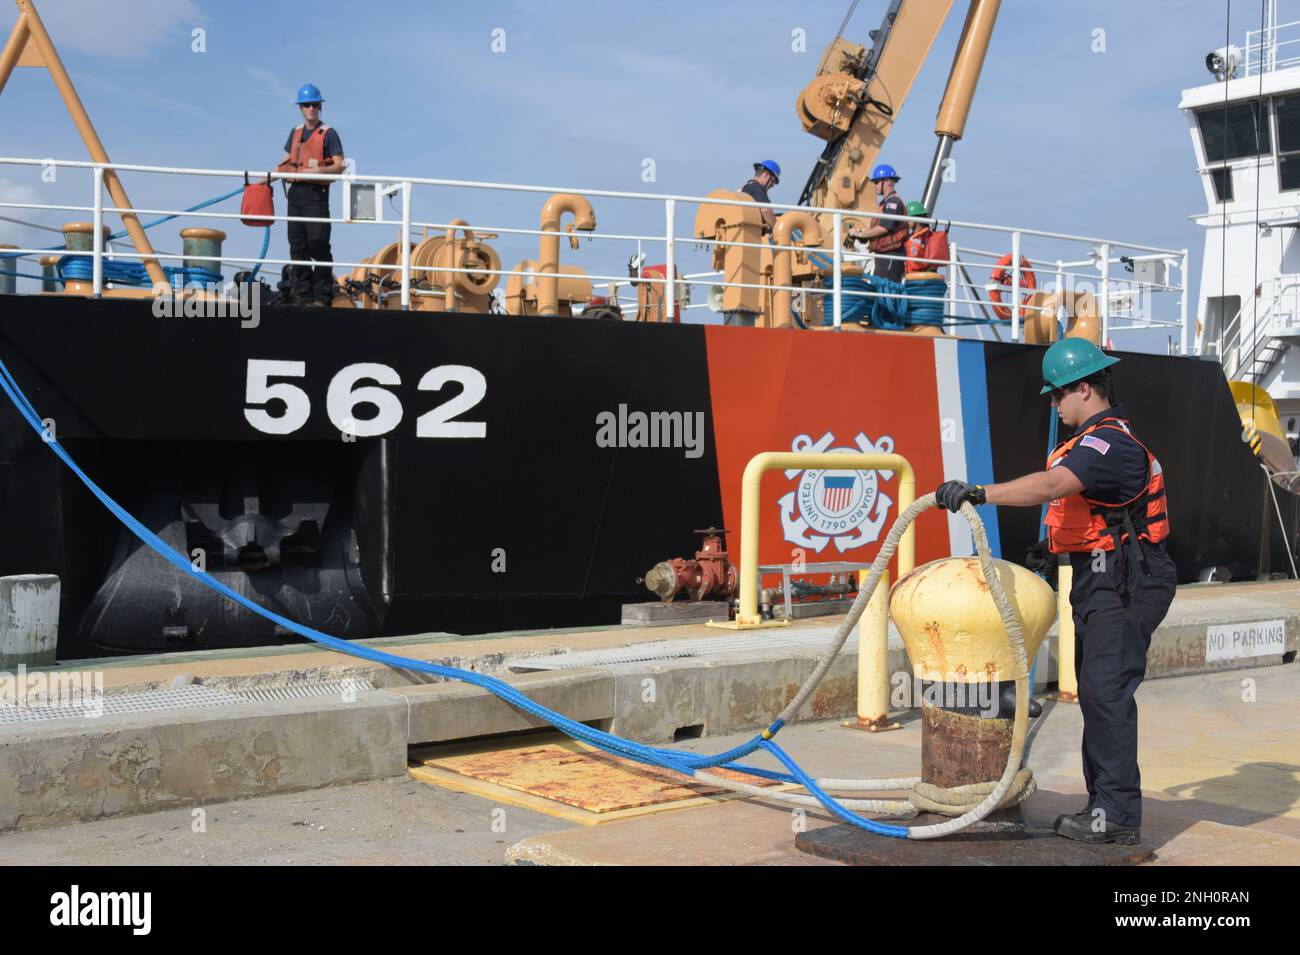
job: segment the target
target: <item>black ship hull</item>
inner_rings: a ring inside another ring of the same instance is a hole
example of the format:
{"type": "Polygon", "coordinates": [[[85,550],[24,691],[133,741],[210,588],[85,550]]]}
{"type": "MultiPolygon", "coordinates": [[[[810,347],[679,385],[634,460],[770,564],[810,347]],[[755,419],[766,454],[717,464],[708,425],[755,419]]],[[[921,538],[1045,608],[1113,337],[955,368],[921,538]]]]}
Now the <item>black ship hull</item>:
{"type": "MultiPolygon", "coordinates": [[[[256,328],[235,318],[156,318],[148,302],[49,296],[0,296],[0,356],[55,435],[93,479],[145,525],[228,584],[277,612],[335,635],[357,638],[431,631],[463,634],[617,623],[621,605],[649,598],[637,581],[655,562],[694,551],[697,527],[738,526],[741,470],[751,455],[766,450],[887,450],[910,459],[922,494],[950,476],[999,481],[1043,466],[1052,411],[1037,393],[1042,348],[895,334],[844,334],[427,313],[263,307],[256,328]]],[[[62,581],[59,658],[272,644],[297,640],[256,615],[206,590],[144,547],[94,498],[7,402],[0,416],[0,573],[55,573],[62,581]]],[[[1280,523],[1260,464],[1241,438],[1241,425],[1218,364],[1191,359],[1123,353],[1114,378],[1135,425],[1164,465],[1173,532],[1169,545],[1182,582],[1220,566],[1239,579],[1285,570],[1298,525],[1295,499],[1280,494],[1280,523]]],[[[872,472],[770,474],[764,485],[761,561],[869,560],[897,510],[897,476],[872,472]]],[[[993,542],[1005,559],[1019,560],[1039,536],[1039,511],[985,508],[993,542]]],[[[963,551],[962,531],[938,511],[918,522],[918,562],[963,551]]]]}

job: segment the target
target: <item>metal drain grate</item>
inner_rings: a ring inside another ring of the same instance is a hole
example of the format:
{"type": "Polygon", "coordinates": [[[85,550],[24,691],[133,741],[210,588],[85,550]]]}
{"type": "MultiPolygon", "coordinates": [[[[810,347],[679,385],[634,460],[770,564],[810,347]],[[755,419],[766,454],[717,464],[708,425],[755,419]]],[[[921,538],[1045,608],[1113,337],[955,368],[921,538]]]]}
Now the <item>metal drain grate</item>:
{"type": "Polygon", "coordinates": [[[34,702],[26,705],[0,704],[0,725],[39,722],[73,718],[89,719],[105,716],[229,706],[253,702],[271,702],[333,696],[372,690],[374,685],[368,680],[358,678],[232,691],[197,685],[97,696],[93,693],[85,694],[65,704],[52,705],[34,702]]]}
{"type": "Polygon", "coordinates": [[[240,697],[229,692],[197,685],[99,696],[91,692],[66,703],[47,704],[34,702],[23,705],[0,705],[0,724],[37,722],[73,718],[90,718],[102,715],[114,715],[230,705],[242,701],[240,697]]]}
{"type": "Polygon", "coordinates": [[[237,691],[241,702],[269,702],[351,694],[375,689],[370,680],[359,678],[351,678],[342,680],[305,684],[296,684],[237,691]]]}
{"type": "Polygon", "coordinates": [[[729,653],[797,647],[821,650],[828,646],[838,628],[818,628],[777,633],[756,632],[712,638],[650,642],[605,650],[581,651],[544,656],[510,659],[506,665],[513,670],[556,670],[693,657],[710,657],[729,653]]]}

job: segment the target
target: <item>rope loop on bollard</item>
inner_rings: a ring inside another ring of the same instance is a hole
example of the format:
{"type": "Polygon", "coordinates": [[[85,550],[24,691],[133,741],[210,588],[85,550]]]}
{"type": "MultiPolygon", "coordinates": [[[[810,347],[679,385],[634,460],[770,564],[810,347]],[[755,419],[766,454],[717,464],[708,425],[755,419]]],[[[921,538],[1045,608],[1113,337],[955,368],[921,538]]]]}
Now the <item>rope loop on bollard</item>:
{"type": "MultiPolygon", "coordinates": [[[[980,783],[947,789],[922,782],[919,776],[887,779],[816,779],[802,785],[814,795],[772,791],[699,770],[695,778],[732,791],[803,806],[823,806],[851,823],[858,817],[847,818],[830,804],[849,810],[907,816],[923,811],[957,816],[948,822],[906,828],[906,838],[925,839],[947,836],[980,821],[996,809],[1018,804],[1037,790],[1029,768],[1020,768],[1027,736],[1029,690],[1029,673],[1021,619],[1006,595],[996,571],[983,523],[973,505],[966,501],[960,511],[971,527],[980,569],[1005,628],[1015,662],[1016,703],[1011,747],[1003,774],[996,782],[980,783]],[[911,791],[907,800],[833,799],[825,791],[911,791]]],[[[781,713],[774,725],[791,721],[815,692],[859,621],[882,578],[904,532],[921,513],[937,505],[934,493],[920,497],[895,520],[859,592],[827,650],[799,691],[781,713]]],[[[764,749],[776,749],[766,734],[764,749]]]]}

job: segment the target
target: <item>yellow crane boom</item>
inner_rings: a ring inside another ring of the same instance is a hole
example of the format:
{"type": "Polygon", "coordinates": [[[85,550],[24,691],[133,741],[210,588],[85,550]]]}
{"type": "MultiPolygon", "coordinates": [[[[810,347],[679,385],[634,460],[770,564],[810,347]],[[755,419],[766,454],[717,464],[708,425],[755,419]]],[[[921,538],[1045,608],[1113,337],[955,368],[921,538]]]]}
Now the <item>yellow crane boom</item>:
{"type": "MultiPolygon", "coordinates": [[[[870,193],[870,170],[953,4],[952,0],[892,0],[880,28],[873,32],[871,49],[837,37],[825,50],[816,78],[798,95],[797,112],[805,130],[828,142],[801,195],[799,204],[848,209],[874,206],[874,201],[863,202],[870,193]]],[[[1001,0],[970,0],[967,16],[934,127],[939,140],[922,201],[933,214],[944,162],[950,154],[952,143],[961,138],[1001,0]]]]}

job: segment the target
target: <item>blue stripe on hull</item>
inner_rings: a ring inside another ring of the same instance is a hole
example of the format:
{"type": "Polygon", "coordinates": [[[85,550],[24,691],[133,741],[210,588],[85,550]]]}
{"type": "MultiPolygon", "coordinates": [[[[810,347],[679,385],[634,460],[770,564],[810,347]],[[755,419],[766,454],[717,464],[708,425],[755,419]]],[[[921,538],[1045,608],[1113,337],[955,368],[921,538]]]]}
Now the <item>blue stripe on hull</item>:
{"type": "MultiPolygon", "coordinates": [[[[995,481],[992,458],[984,344],[974,341],[958,341],[957,346],[957,358],[960,400],[963,422],[963,434],[967,475],[965,479],[973,483],[986,484],[995,481]]],[[[977,508],[985,525],[992,554],[997,558],[1002,556],[996,506],[986,505],[977,508]]]]}

